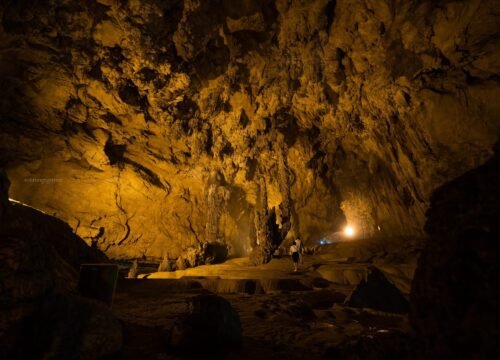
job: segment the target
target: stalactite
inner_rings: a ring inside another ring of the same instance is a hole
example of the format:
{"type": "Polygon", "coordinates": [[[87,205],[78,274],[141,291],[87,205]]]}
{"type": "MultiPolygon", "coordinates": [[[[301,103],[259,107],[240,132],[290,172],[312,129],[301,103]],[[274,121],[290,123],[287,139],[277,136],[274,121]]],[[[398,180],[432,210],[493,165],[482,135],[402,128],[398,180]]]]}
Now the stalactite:
{"type": "Polygon", "coordinates": [[[255,218],[254,218],[256,233],[256,245],[253,249],[250,255],[250,262],[254,265],[258,265],[268,263],[271,259],[273,250],[272,249],[272,241],[269,229],[269,215],[266,182],[264,176],[260,175],[259,182],[259,195],[255,210],[255,218]]]}
{"type": "Polygon", "coordinates": [[[221,175],[217,173],[210,178],[206,197],[207,205],[207,219],[205,233],[205,242],[212,243],[219,241],[219,221],[221,216],[225,209],[226,204],[229,199],[230,192],[222,183],[221,175]]]}
{"type": "Polygon", "coordinates": [[[278,153],[278,178],[279,186],[282,197],[282,201],[279,206],[280,212],[280,220],[278,225],[276,212],[276,208],[268,209],[267,187],[264,176],[260,176],[259,185],[259,196],[255,211],[255,223],[257,243],[250,256],[250,262],[255,265],[268,263],[271,259],[274,252],[282,243],[291,227],[291,204],[290,187],[289,172],[286,154],[287,149],[285,143],[280,141],[274,150],[278,153]]]}
{"type": "Polygon", "coordinates": [[[205,232],[205,240],[209,242],[216,240],[218,229],[218,218],[217,214],[218,212],[216,207],[217,199],[217,184],[212,184],[208,186],[207,195],[207,220],[205,232]]]}
{"type": "Polygon", "coordinates": [[[279,246],[283,240],[284,240],[292,226],[291,221],[292,207],[290,189],[290,174],[287,157],[288,150],[285,142],[281,141],[278,146],[277,151],[279,155],[278,160],[279,178],[280,186],[280,190],[282,197],[282,202],[279,206],[280,210],[280,225],[281,223],[280,232],[281,238],[279,246]]]}
{"type": "Polygon", "coordinates": [[[265,178],[261,175],[259,182],[259,195],[258,204],[256,208],[255,221],[256,233],[257,245],[261,245],[265,243],[268,237],[267,232],[266,221],[268,213],[268,209],[267,188],[265,178]]]}

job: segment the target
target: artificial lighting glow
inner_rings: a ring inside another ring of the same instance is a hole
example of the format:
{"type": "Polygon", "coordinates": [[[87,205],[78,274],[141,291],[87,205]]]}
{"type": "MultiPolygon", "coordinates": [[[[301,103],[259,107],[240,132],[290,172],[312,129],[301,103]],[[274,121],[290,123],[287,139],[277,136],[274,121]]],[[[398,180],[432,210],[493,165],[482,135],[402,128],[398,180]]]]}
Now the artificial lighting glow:
{"type": "Polygon", "coordinates": [[[346,226],[344,230],[344,234],[349,237],[353,236],[354,234],[354,229],[350,226],[346,226]]]}

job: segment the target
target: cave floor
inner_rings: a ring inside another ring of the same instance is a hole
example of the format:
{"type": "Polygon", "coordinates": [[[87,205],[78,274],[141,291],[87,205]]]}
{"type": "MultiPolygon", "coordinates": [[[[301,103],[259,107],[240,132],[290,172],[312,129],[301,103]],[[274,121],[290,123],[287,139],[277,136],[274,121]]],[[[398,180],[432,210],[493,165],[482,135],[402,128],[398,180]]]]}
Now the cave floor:
{"type": "Polygon", "coordinates": [[[355,338],[365,337],[370,339],[387,333],[408,334],[409,328],[407,316],[366,309],[358,309],[345,306],[343,301],[353,288],[357,278],[361,277],[369,264],[350,264],[342,259],[314,255],[305,257],[299,272],[293,273],[290,258],[274,259],[268,264],[256,267],[246,266],[246,258],[233,259],[223,264],[202,266],[181,271],[144,274],[141,279],[123,279],[118,282],[113,309],[114,313],[124,322],[124,347],[121,358],[128,359],[147,356],[152,359],[184,359],[195,358],[169,351],[167,345],[168,330],[173,324],[176,318],[187,310],[187,302],[191,297],[204,293],[217,293],[227,299],[238,312],[241,320],[244,338],[242,350],[225,354],[222,358],[235,359],[320,359],[328,349],[355,338]]]}

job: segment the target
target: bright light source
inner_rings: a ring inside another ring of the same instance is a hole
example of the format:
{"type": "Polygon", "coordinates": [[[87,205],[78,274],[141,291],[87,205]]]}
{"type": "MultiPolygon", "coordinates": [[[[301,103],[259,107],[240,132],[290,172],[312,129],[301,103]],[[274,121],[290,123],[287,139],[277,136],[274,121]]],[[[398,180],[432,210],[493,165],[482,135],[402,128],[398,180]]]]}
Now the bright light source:
{"type": "Polygon", "coordinates": [[[352,237],[353,236],[355,232],[353,228],[350,226],[346,226],[344,229],[344,234],[349,237],[352,237]]]}

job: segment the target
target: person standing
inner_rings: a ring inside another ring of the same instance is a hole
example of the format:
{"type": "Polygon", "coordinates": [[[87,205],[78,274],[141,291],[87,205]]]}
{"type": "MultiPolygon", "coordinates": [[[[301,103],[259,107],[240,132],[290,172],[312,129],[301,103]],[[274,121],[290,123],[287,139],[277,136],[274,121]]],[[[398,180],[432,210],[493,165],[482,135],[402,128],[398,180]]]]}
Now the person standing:
{"type": "Polygon", "coordinates": [[[303,262],[303,249],[302,242],[300,238],[301,237],[297,237],[297,239],[295,241],[296,246],[297,246],[299,257],[299,262],[302,266],[303,262]]]}
{"type": "Polygon", "coordinates": [[[294,272],[297,272],[298,270],[299,255],[298,248],[296,245],[296,242],[294,241],[290,248],[290,252],[294,266],[294,272]]]}

